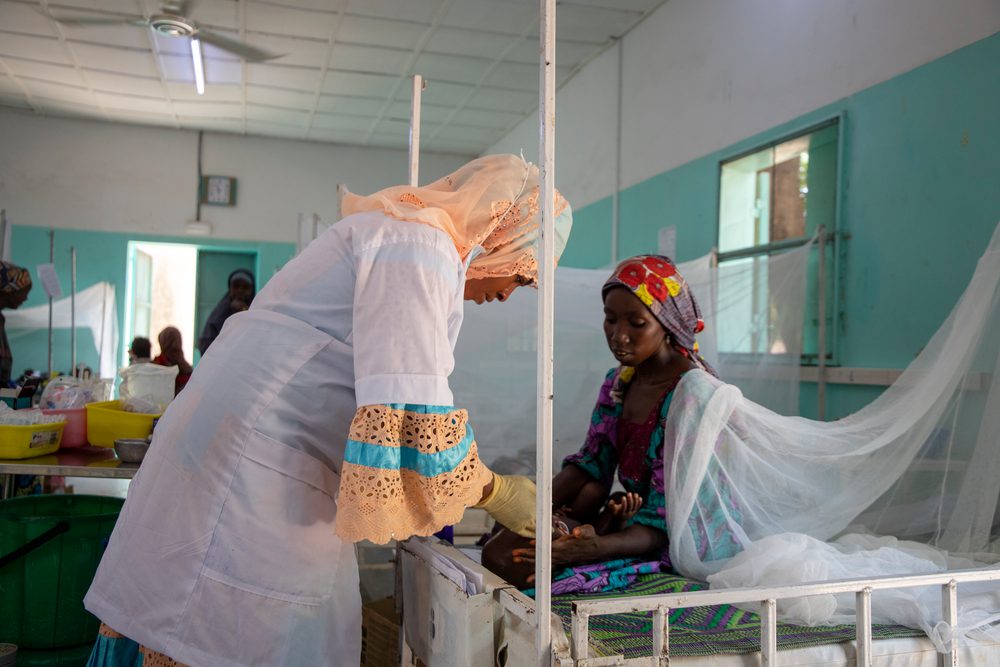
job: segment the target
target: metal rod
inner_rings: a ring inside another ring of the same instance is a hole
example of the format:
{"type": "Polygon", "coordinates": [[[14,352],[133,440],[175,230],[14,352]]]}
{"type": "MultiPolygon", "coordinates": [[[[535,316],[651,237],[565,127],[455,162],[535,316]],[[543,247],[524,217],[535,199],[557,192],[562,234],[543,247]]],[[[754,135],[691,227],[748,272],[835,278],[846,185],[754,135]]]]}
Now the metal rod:
{"type": "MultiPolygon", "coordinates": [[[[48,376],[51,379],[53,375],[53,298],[49,294],[48,301],[48,376]]],[[[54,267],[54,229],[49,229],[50,247],[50,264],[54,267]]]]}
{"type": "Polygon", "coordinates": [[[611,249],[611,265],[617,264],[619,255],[620,203],[621,178],[622,144],[623,72],[623,46],[624,40],[618,38],[618,67],[616,113],[616,139],[614,187],[613,191],[611,249]]]}
{"type": "Polygon", "coordinates": [[[536,424],[536,481],[539,487],[536,499],[536,556],[535,579],[538,620],[536,627],[536,646],[539,667],[547,667],[551,664],[552,646],[550,615],[551,600],[552,470],[554,270],[555,92],[556,0],[540,0],[540,79],[539,83],[540,165],[541,234],[539,238],[537,356],[538,386],[536,424]]]}
{"type": "Polygon", "coordinates": [[[572,658],[577,661],[582,660],[588,657],[589,633],[589,615],[585,613],[578,613],[574,611],[572,617],[571,625],[573,637],[572,648],[572,658]]]}
{"type": "Polygon", "coordinates": [[[946,645],[948,650],[943,657],[943,664],[948,667],[959,667],[958,642],[958,613],[957,590],[957,581],[953,579],[942,585],[942,601],[943,621],[948,624],[950,631],[950,638],[946,645]]]}
{"type": "Polygon", "coordinates": [[[1000,581],[1000,566],[985,569],[961,570],[932,574],[863,578],[772,587],[721,589],[711,589],[694,592],[599,600],[581,600],[574,602],[576,610],[593,615],[604,615],[652,611],[662,604],[674,609],[721,604],[734,604],[759,602],[766,599],[780,599],[846,593],[855,593],[869,586],[873,591],[897,588],[911,588],[924,586],[945,585],[952,581],[959,583],[1000,581]]]}
{"type": "Polygon", "coordinates": [[[409,141],[409,185],[414,187],[418,186],[419,168],[420,135],[421,115],[421,95],[424,85],[422,76],[417,74],[412,77],[411,115],[409,141]]]}
{"type": "Polygon", "coordinates": [[[820,225],[818,232],[818,250],[819,254],[818,267],[818,328],[817,351],[818,367],[817,390],[817,416],[820,421],[825,420],[826,393],[827,378],[826,380],[827,346],[826,285],[827,280],[826,271],[826,229],[824,225],[820,225]]]}
{"type": "Polygon", "coordinates": [[[70,320],[71,352],[71,368],[70,375],[76,376],[77,353],[76,338],[75,301],[77,288],[76,284],[77,278],[77,256],[75,246],[71,246],[70,250],[71,260],[71,285],[70,304],[71,316],[70,320]]]}
{"type": "Polygon", "coordinates": [[[857,654],[856,667],[872,667],[872,641],[871,588],[867,587],[856,593],[856,632],[857,654]]]}
{"type": "Polygon", "coordinates": [[[776,635],[777,621],[776,600],[772,598],[761,601],[760,621],[762,666],[767,667],[776,667],[777,663],[777,652],[776,635]]]}
{"type": "Polygon", "coordinates": [[[785,250],[801,247],[809,243],[813,238],[801,238],[778,241],[771,243],[751,246],[743,249],[717,253],[717,261],[722,262],[749,257],[754,257],[773,253],[785,250]]]}
{"type": "Polygon", "coordinates": [[[6,249],[7,231],[8,223],[5,209],[0,209],[0,260],[6,259],[5,253],[6,249]]]}
{"type": "Polygon", "coordinates": [[[669,608],[665,606],[661,605],[654,611],[653,634],[653,652],[654,664],[660,667],[667,667],[670,661],[669,652],[669,608]]]}

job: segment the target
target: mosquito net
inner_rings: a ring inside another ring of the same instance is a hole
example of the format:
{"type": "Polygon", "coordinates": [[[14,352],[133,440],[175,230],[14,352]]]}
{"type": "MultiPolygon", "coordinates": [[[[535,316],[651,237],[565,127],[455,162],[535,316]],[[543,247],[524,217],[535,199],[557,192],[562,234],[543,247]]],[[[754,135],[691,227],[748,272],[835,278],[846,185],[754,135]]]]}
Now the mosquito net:
{"type": "MultiPolygon", "coordinates": [[[[715,587],[774,585],[873,575],[912,574],[989,565],[1000,559],[997,536],[1000,483],[1000,380],[996,374],[1000,344],[1000,227],[967,288],[932,340],[890,388],[871,404],[844,419],[828,423],[780,415],[748,399],[738,388],[696,370],[684,376],[675,394],[667,420],[666,442],[675,448],[665,459],[670,553],[674,566],[685,575],[707,580],[715,587]]],[[[951,637],[1000,636],[989,624],[1000,619],[1000,594],[995,586],[964,585],[959,587],[960,627],[952,629],[941,622],[940,587],[874,594],[873,615],[876,620],[921,627],[944,651],[951,637]]],[[[812,597],[793,601],[779,610],[788,618],[812,624],[851,621],[854,595],[812,597]]]]}
{"type": "MultiPolygon", "coordinates": [[[[912,574],[984,566],[1000,560],[1000,389],[996,371],[1000,349],[1000,227],[965,292],[924,351],[880,398],[851,416],[827,424],[798,417],[798,388],[806,305],[806,268],[815,244],[782,254],[716,265],[710,255],[678,266],[701,303],[707,329],[698,336],[704,356],[718,369],[721,381],[701,371],[688,372],[678,387],[668,415],[666,441],[674,449],[665,457],[670,554],[676,570],[719,587],[772,585],[891,574],[912,574]]],[[[453,390],[470,412],[483,459],[500,472],[534,472],[535,291],[518,290],[508,303],[468,307],[457,350],[453,390]]],[[[600,288],[610,271],[560,269],[556,271],[554,461],[581,446],[600,382],[614,362],[603,339],[600,288]]],[[[1000,596],[992,586],[960,585],[960,628],[942,624],[939,587],[873,594],[874,620],[923,628],[942,651],[953,637],[1000,635],[989,626],[1000,618],[1000,596]]],[[[854,595],[810,597],[778,605],[783,618],[809,624],[853,622],[854,595]]]]}

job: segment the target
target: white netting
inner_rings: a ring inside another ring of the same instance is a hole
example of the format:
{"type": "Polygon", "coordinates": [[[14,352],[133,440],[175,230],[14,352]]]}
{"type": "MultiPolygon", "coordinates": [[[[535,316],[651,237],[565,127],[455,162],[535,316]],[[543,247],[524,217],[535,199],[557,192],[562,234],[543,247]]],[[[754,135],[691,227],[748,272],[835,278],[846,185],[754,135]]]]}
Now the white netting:
{"type": "MultiPolygon", "coordinates": [[[[909,574],[979,566],[997,562],[998,496],[1000,492],[1000,380],[997,375],[1000,327],[1000,228],[951,314],[919,356],[879,398],[858,412],[831,424],[778,415],[743,397],[738,389],[701,372],[687,373],[678,387],[668,416],[666,439],[675,449],[666,459],[668,523],[674,567],[686,575],[709,580],[714,587],[773,585],[872,575],[909,574]]],[[[960,628],[952,629],[942,624],[939,589],[914,589],[872,597],[875,620],[923,628],[942,651],[952,636],[966,637],[975,629],[996,638],[1000,633],[983,625],[1000,619],[1000,593],[995,586],[960,586],[960,628]]],[[[853,596],[800,599],[784,609],[786,617],[810,623],[848,622],[853,616],[853,596]]]]}
{"type": "MultiPolygon", "coordinates": [[[[799,368],[805,301],[805,269],[813,244],[772,257],[715,266],[711,254],[677,265],[700,303],[706,328],[698,337],[703,356],[725,377],[758,402],[786,415],[798,413],[799,368]],[[753,354],[764,349],[772,354],[753,354]]],[[[456,368],[449,381],[460,406],[468,409],[484,461],[502,472],[533,473],[535,465],[535,410],[537,290],[519,288],[506,303],[466,304],[465,317],[456,350],[456,368]]],[[[601,288],[612,270],[556,269],[555,352],[554,460],[556,464],[582,446],[599,388],[608,370],[616,365],[604,339],[601,288]]]]}
{"type": "MultiPolygon", "coordinates": [[[[714,587],[775,585],[889,574],[911,574],[981,566],[1000,560],[1000,378],[1000,227],[963,296],[922,353],[878,400],[849,417],[828,424],[788,415],[798,414],[799,367],[806,307],[806,265],[816,247],[714,267],[709,256],[678,266],[702,306],[707,329],[698,337],[704,354],[728,385],[698,370],[685,375],[671,404],[666,439],[675,449],[667,458],[668,520],[673,565],[686,576],[709,579],[714,587]]],[[[453,389],[471,415],[483,459],[500,471],[534,471],[535,292],[519,289],[508,303],[469,307],[458,347],[453,389]]],[[[615,364],[603,338],[600,287],[610,272],[561,269],[556,271],[554,461],[580,448],[603,374],[615,364]]],[[[1000,639],[987,625],[1000,619],[1000,594],[994,585],[960,585],[960,628],[942,624],[939,587],[877,593],[872,597],[875,622],[894,622],[924,629],[942,651],[954,637],[985,635],[1000,639]]],[[[812,624],[853,621],[853,600],[851,595],[807,598],[780,606],[784,618],[812,624]]]]}

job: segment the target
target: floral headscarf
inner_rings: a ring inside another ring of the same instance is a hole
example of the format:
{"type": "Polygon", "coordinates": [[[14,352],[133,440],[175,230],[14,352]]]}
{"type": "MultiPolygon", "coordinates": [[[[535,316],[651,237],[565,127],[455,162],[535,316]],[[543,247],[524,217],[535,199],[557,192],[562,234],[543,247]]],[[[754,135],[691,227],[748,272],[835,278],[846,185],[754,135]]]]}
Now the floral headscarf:
{"type": "Polygon", "coordinates": [[[667,256],[653,255],[638,255],[625,260],[619,264],[602,288],[602,299],[613,288],[624,287],[640,299],[670,336],[675,347],[705,370],[717,376],[715,370],[701,357],[695,336],[704,329],[704,322],[701,318],[701,311],[687,283],[677,270],[675,265],[667,256]]]}
{"type": "Polygon", "coordinates": [[[29,271],[26,269],[6,261],[0,261],[0,291],[11,293],[28,289],[32,286],[32,282],[29,271]]]}
{"type": "MultiPolygon", "coordinates": [[[[384,189],[366,197],[347,192],[343,199],[342,212],[344,216],[364,211],[379,210],[393,218],[425,224],[444,231],[451,237],[460,256],[464,261],[477,246],[484,250],[471,261],[467,274],[471,278],[521,275],[533,281],[537,280],[537,263],[534,248],[540,226],[538,168],[515,155],[491,155],[473,160],[453,173],[425,186],[395,186],[384,189]]],[[[555,196],[555,254],[557,261],[565,247],[572,224],[572,211],[567,201],[556,191],[555,196]]]]}

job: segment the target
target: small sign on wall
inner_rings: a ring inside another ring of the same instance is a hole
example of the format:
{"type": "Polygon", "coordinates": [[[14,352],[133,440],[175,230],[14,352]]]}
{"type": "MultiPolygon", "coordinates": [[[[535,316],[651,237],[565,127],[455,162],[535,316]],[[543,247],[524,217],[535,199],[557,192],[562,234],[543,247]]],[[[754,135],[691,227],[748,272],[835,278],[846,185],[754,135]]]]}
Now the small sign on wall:
{"type": "Polygon", "coordinates": [[[53,264],[45,264],[37,265],[36,271],[39,278],[48,297],[52,299],[60,299],[63,295],[59,279],[53,264]]]}
{"type": "Polygon", "coordinates": [[[235,206],[236,200],[237,179],[233,177],[219,176],[202,176],[199,188],[199,200],[202,204],[222,206],[235,206]]]}

